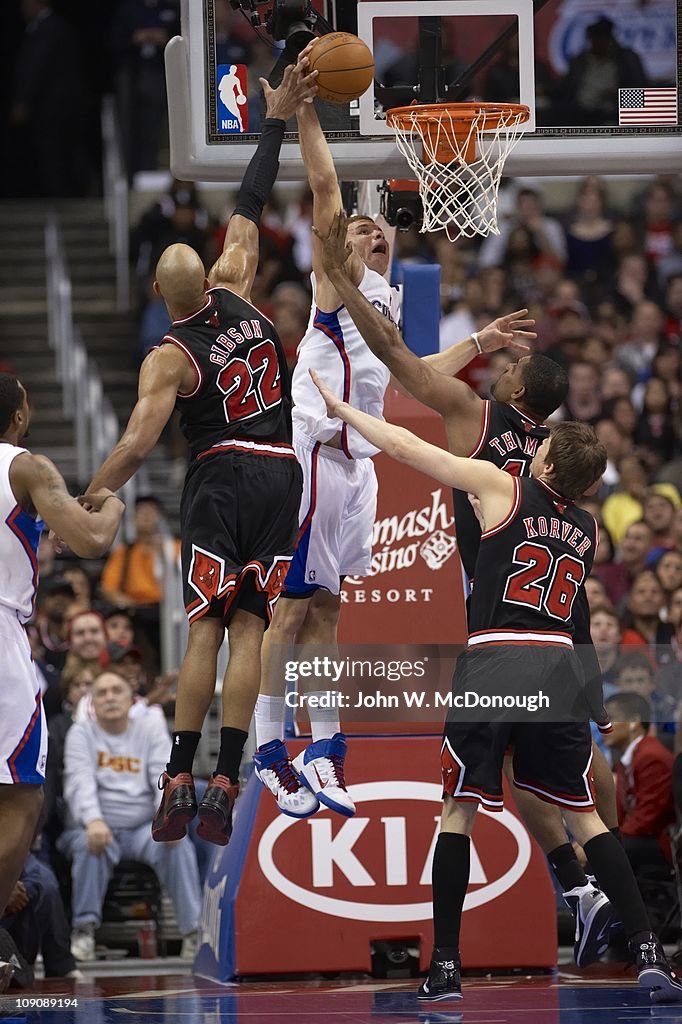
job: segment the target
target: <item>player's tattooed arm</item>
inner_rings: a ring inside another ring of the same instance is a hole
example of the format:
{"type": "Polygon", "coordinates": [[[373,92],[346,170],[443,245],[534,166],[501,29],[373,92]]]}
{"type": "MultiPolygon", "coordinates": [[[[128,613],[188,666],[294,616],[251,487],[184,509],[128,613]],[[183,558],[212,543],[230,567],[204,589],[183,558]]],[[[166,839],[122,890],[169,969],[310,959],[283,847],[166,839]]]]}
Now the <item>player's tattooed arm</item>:
{"type": "Polygon", "coordinates": [[[148,354],[141,367],[138,388],[138,399],[121,439],[95,475],[86,492],[86,498],[103,487],[116,490],[123,486],[140,467],[157,442],[174,409],[178,392],[191,393],[197,384],[196,373],[181,350],[172,344],[166,344],[148,354]]]}
{"type": "Polygon", "coordinates": [[[440,483],[472,493],[479,499],[481,513],[488,528],[502,521],[508,513],[516,493],[516,479],[488,462],[455,456],[437,446],[423,440],[408,430],[362,412],[337,397],[314,371],[309,373],[324,399],[329,417],[342,419],[356,430],[372,444],[396,460],[424,473],[440,483]]]}
{"type": "Polygon", "coordinates": [[[431,367],[446,375],[455,376],[479,354],[490,353],[507,348],[513,349],[521,355],[530,352],[530,342],[536,339],[538,335],[532,330],[536,320],[527,318],[528,310],[524,309],[497,318],[480,330],[477,334],[450,346],[443,351],[423,358],[431,367]]]}
{"type": "Polygon", "coordinates": [[[109,549],[118,531],[124,507],[123,503],[112,491],[104,490],[93,496],[93,509],[89,512],[71,496],[61,475],[52,462],[47,457],[25,453],[17,457],[13,464],[10,476],[12,487],[25,494],[33,507],[51,530],[65,542],[78,557],[90,558],[99,557],[109,549]]]}

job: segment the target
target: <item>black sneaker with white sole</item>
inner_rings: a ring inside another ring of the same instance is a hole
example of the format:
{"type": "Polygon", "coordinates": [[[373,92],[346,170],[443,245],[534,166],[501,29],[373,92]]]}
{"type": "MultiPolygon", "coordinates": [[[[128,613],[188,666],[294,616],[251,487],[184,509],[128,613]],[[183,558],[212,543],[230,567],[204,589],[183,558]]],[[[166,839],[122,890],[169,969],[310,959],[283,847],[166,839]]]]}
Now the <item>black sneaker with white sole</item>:
{"type": "Polygon", "coordinates": [[[581,968],[595,962],[607,950],[610,939],[610,929],[615,917],[612,906],[604,893],[589,882],[586,886],[577,887],[563,894],[564,899],[575,917],[576,925],[574,955],[576,965],[581,968]]]}
{"type": "Polygon", "coordinates": [[[639,984],[649,991],[652,1003],[677,1003],[682,1002],[682,983],[670,966],[664,952],[661,944],[655,934],[651,933],[638,942],[630,942],[630,948],[635,958],[639,984]]]}
{"type": "Polygon", "coordinates": [[[458,1000],[462,998],[460,969],[460,958],[458,948],[434,947],[428,975],[418,990],[418,999],[422,1002],[439,1002],[447,1000],[458,1000]]]}
{"type": "MultiPolygon", "coordinates": [[[[0,964],[11,965],[12,971],[9,977],[9,986],[23,989],[28,988],[34,983],[34,970],[19,950],[12,936],[4,928],[0,928],[0,964]]],[[[0,970],[0,975],[6,978],[6,972],[0,970]]]]}

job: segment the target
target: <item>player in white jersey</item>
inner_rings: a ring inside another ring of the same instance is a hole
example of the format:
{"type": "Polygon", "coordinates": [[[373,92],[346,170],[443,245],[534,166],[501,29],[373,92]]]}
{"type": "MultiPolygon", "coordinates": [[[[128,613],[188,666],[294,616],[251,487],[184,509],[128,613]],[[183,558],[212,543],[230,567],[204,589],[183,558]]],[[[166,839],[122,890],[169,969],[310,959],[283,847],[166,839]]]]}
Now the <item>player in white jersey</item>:
{"type": "MultiPolygon", "coordinates": [[[[327,380],[338,397],[348,396],[362,411],[382,419],[384,396],[391,374],[370,351],[323,268],[319,235],[325,237],[343,204],[332,158],[313,106],[304,102],[297,112],[300,146],[313,194],[313,302],[308,330],[300,345],[292,383],[294,444],[304,477],[297,546],[262,649],[261,690],[255,710],[257,751],[254,759],[258,776],[276,798],[281,811],[292,816],[307,817],[323,804],[349,817],[355,808],[346,790],[344,778],[345,739],[340,731],[338,711],[323,705],[330,702],[327,683],[315,687],[324,701],[320,708],[308,703],[313,741],[292,766],[283,741],[285,669],[294,641],[313,656],[334,655],[340,609],[340,589],[345,575],[368,575],[371,564],[371,544],[377,501],[377,481],[371,457],[378,451],[347,424],[330,416],[308,373],[311,367],[327,380]]],[[[381,227],[368,215],[348,218],[347,240],[350,247],[347,269],[352,282],[383,315],[397,324],[399,312],[397,294],[384,279],[390,260],[389,244],[381,227]]],[[[474,342],[478,351],[498,349],[512,340],[521,313],[495,321],[474,342]]],[[[454,375],[472,358],[459,345],[428,359],[438,371],[454,375]]]]}
{"type": "Polygon", "coordinates": [[[50,528],[80,557],[100,557],[110,548],[120,524],[124,505],[111,491],[103,490],[89,497],[92,508],[88,511],[69,495],[64,480],[49,459],[31,454],[19,444],[28,432],[30,413],[25,389],[13,374],[0,374],[0,642],[3,660],[0,682],[0,917],[21,871],[36,828],[41,806],[47,747],[47,734],[40,689],[24,624],[32,616],[38,580],[37,547],[43,524],[50,528]]]}
{"type": "MultiPolygon", "coordinates": [[[[345,575],[367,575],[371,561],[371,541],[377,501],[377,481],[371,457],[377,450],[338,420],[330,419],[308,373],[310,366],[326,375],[339,395],[353,396],[361,409],[380,417],[390,374],[369,350],[328,279],[319,257],[319,241],[313,238],[313,302],[308,330],[300,346],[292,382],[294,445],[304,476],[297,546],[263,646],[261,694],[256,707],[257,752],[255,765],[262,781],[278,796],[286,789],[289,813],[306,817],[322,802],[345,815],[353,815],[354,806],[346,791],[343,776],[345,744],[336,715],[311,716],[313,739],[294,779],[282,737],[284,699],[283,659],[293,643],[335,646],[342,584],[345,575]],[[302,779],[313,791],[301,786],[302,779]]],[[[369,216],[350,217],[348,237],[353,251],[349,258],[351,278],[373,304],[397,323],[398,296],[384,278],[390,262],[389,244],[380,226],[369,216]]],[[[320,230],[328,230],[335,214],[342,209],[341,194],[332,158],[313,106],[304,102],[297,112],[300,146],[313,194],[313,221],[320,230]]]]}

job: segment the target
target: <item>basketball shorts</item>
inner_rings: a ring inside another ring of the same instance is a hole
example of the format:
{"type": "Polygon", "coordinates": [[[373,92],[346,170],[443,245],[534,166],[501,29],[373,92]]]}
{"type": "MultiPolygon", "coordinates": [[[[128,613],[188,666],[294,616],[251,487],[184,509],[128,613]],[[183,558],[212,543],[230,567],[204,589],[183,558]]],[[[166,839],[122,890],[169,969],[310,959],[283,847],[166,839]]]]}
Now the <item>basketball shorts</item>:
{"type": "Polygon", "coordinates": [[[294,546],[302,480],[301,470],[291,447],[287,445],[273,445],[279,454],[265,454],[222,449],[199,457],[189,466],[181,500],[181,555],[185,606],[190,624],[205,616],[224,619],[226,626],[238,607],[268,621],[283,586],[294,546]]]}
{"type": "Polygon", "coordinates": [[[0,605],[0,644],[2,648],[3,671],[0,686],[0,785],[21,783],[39,785],[45,781],[48,732],[43,707],[40,687],[27,636],[15,613],[0,605]]]}
{"type": "Polygon", "coordinates": [[[465,713],[453,707],[449,710],[444,730],[441,764],[444,793],[459,801],[477,801],[489,811],[503,810],[502,772],[505,753],[512,746],[515,785],[565,810],[591,811],[595,809],[592,772],[592,741],[587,716],[582,721],[564,713],[568,703],[558,698],[558,687],[580,691],[583,685],[582,670],[574,650],[567,648],[519,645],[467,648],[458,659],[453,680],[453,695],[470,693],[492,697],[499,694],[547,694],[550,708],[541,710],[534,721],[532,712],[517,710],[478,710],[465,713]],[[562,721],[552,720],[553,708],[561,708],[562,721]]]}
{"type": "Polygon", "coordinates": [[[299,514],[299,530],[294,554],[286,580],[284,594],[288,597],[307,597],[322,587],[334,594],[339,594],[343,576],[367,576],[371,569],[372,538],[376,514],[378,484],[372,459],[349,460],[343,451],[315,442],[295,432],[294,447],[303,471],[303,493],[299,514]]]}

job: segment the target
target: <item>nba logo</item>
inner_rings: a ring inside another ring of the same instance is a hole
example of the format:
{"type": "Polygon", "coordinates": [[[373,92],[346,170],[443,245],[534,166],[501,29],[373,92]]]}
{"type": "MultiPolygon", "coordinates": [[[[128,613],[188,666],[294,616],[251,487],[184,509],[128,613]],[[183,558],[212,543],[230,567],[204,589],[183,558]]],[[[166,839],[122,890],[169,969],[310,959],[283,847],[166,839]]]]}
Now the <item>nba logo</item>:
{"type": "Polygon", "coordinates": [[[242,64],[222,64],[217,67],[216,79],[217,93],[217,132],[221,134],[240,134],[248,131],[247,74],[246,66],[242,64]]]}

